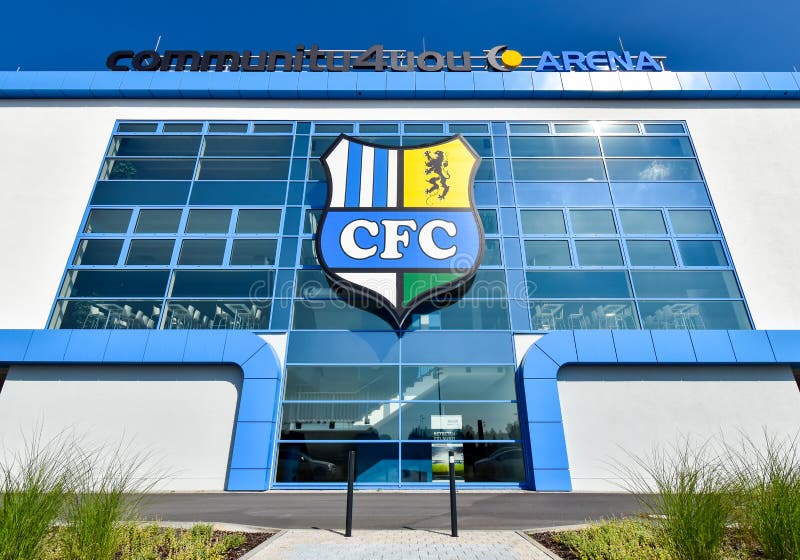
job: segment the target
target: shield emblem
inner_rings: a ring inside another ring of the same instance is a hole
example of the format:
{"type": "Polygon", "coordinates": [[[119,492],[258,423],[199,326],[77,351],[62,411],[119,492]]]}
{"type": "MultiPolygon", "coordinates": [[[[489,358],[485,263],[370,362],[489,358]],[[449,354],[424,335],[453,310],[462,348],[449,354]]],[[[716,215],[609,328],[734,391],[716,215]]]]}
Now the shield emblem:
{"type": "Polygon", "coordinates": [[[484,248],[484,232],[475,206],[473,188],[480,157],[460,134],[429,145],[402,148],[370,144],[341,134],[321,158],[328,180],[328,199],[318,227],[316,243],[317,257],[330,280],[338,287],[386,310],[400,327],[416,307],[432,298],[455,291],[473,277],[482,259],[484,248]]]}

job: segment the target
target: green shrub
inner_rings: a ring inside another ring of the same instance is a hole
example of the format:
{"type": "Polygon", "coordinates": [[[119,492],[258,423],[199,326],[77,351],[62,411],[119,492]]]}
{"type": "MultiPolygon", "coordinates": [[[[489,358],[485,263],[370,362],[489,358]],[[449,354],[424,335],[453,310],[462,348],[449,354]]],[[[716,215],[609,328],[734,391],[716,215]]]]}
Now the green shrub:
{"type": "Polygon", "coordinates": [[[39,560],[42,556],[42,546],[54,523],[62,512],[68,495],[71,491],[73,476],[70,470],[71,445],[62,434],[44,443],[40,431],[30,439],[26,440],[23,451],[0,467],[0,483],[2,487],[2,503],[0,507],[0,560],[39,560]]]}
{"type": "Polygon", "coordinates": [[[246,542],[245,536],[237,534],[226,534],[219,538],[215,538],[212,525],[194,525],[190,530],[182,530],[164,529],[154,525],[144,526],[126,525],[122,528],[119,552],[119,557],[128,560],[159,560],[161,552],[172,560],[224,560],[227,551],[237,548],[246,542]]]}
{"type": "Polygon", "coordinates": [[[580,558],[586,560],[669,560],[670,556],[661,546],[657,529],[650,523],[639,520],[625,519],[621,520],[612,520],[592,525],[580,531],[570,531],[554,534],[553,539],[572,550],[580,558]]]}

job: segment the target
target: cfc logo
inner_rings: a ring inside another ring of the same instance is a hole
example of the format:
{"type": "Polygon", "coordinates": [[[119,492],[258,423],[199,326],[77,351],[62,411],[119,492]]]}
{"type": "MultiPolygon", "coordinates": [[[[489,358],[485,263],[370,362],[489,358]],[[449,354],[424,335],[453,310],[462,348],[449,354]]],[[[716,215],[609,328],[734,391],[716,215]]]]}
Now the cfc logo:
{"type": "Polygon", "coordinates": [[[456,290],[473,277],[483,256],[483,230],[474,204],[473,183],[480,158],[460,134],[431,145],[409,148],[400,148],[368,144],[342,134],[321,158],[329,181],[328,197],[318,230],[316,243],[317,255],[328,277],[339,288],[364,297],[393,316],[399,328],[416,306],[436,296],[456,290]]]}

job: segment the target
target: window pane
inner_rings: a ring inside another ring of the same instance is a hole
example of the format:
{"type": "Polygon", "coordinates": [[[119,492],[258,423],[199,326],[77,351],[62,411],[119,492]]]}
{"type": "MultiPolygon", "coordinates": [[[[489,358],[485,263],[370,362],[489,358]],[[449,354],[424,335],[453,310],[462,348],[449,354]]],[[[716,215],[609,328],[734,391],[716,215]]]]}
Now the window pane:
{"type": "Polygon", "coordinates": [[[277,209],[270,209],[266,210],[239,210],[236,228],[236,233],[277,233],[280,227],[281,211],[277,209]]]}
{"type": "Polygon", "coordinates": [[[607,137],[601,138],[604,152],[607,157],[694,157],[691,145],[687,137],[660,137],[632,136],[630,137],[607,137]]]}
{"type": "Polygon", "coordinates": [[[465,139],[475,150],[481,157],[490,157],[493,155],[491,138],[487,137],[466,136],[465,139]]]}
{"type": "Polygon", "coordinates": [[[226,241],[223,239],[215,239],[211,240],[184,240],[181,247],[180,255],[178,261],[178,265],[221,265],[225,250],[226,241]]]}
{"type": "Polygon", "coordinates": [[[612,212],[609,210],[570,210],[570,217],[572,224],[572,229],[575,234],[612,234],[616,233],[616,227],[614,221],[612,212]]]}
{"type": "Polygon", "coordinates": [[[329,147],[336,141],[337,137],[315,137],[311,139],[311,157],[318,157],[322,156],[329,147]]]}
{"type": "Polygon", "coordinates": [[[488,133],[488,126],[485,124],[456,124],[454,123],[449,125],[449,132],[454,134],[457,133],[467,134],[474,133],[488,133]]]}
{"type": "Polygon", "coordinates": [[[66,297],[162,297],[166,289],[169,276],[169,271],[120,271],[83,270],[79,271],[70,271],[65,280],[61,296],[66,297]]]}
{"type": "Polygon", "coordinates": [[[651,302],[640,302],[640,306],[644,328],[651,329],[751,329],[744,305],[741,301],[691,302],[649,301],[651,302]]]}
{"type": "Polygon", "coordinates": [[[169,205],[182,205],[186,203],[189,195],[190,181],[104,181],[97,182],[94,192],[91,199],[91,204],[98,205],[156,205],[160,206],[169,205]]]}
{"type": "Polygon", "coordinates": [[[478,210],[485,234],[495,234],[499,232],[498,227],[497,214],[495,210],[482,209],[478,210]]]}
{"type": "Polygon", "coordinates": [[[291,133],[293,128],[292,123],[255,123],[254,126],[254,133],[291,133]]]}
{"type": "Polygon", "coordinates": [[[202,123],[165,123],[162,130],[166,133],[183,133],[202,132],[202,123]]]}
{"type": "Polygon", "coordinates": [[[694,159],[647,159],[619,160],[607,160],[606,162],[610,179],[621,181],[701,181],[701,175],[694,159]]]}
{"type": "MultiPolygon", "coordinates": [[[[398,423],[397,412],[399,405],[395,403],[379,402],[368,402],[359,403],[337,402],[284,403],[282,407],[281,440],[365,440],[398,439],[398,423]]],[[[397,375],[395,371],[395,388],[397,384],[397,375]]]]}
{"type": "Polygon", "coordinates": [[[384,319],[369,311],[353,307],[340,300],[327,301],[323,300],[313,301],[296,300],[294,306],[293,328],[307,330],[373,330],[382,331],[393,330],[392,326],[384,319]]]}
{"type": "Polygon", "coordinates": [[[455,452],[456,462],[456,476],[467,482],[525,482],[525,473],[522,446],[516,443],[473,443],[455,444],[433,443],[402,443],[401,448],[401,476],[403,482],[428,482],[449,480],[448,458],[450,449],[455,452]]]}
{"type": "Polygon", "coordinates": [[[406,134],[411,133],[443,133],[443,125],[439,124],[404,124],[404,131],[406,134]]]}
{"type": "Polygon", "coordinates": [[[566,229],[563,214],[560,210],[523,210],[521,213],[521,227],[523,234],[562,234],[566,233],[566,229]]]}
{"type": "Polygon", "coordinates": [[[159,319],[161,300],[151,300],[91,301],[82,300],[78,301],[62,301],[57,304],[49,329],[149,329],[156,328],[159,319]]]}
{"type": "Polygon", "coordinates": [[[353,124],[337,123],[334,124],[316,124],[314,128],[315,133],[339,134],[340,133],[353,133],[353,124]]]}
{"type": "Polygon", "coordinates": [[[580,241],[575,241],[576,251],[579,265],[584,266],[621,266],[623,262],[619,244],[616,240],[582,240],[580,241]]]}
{"type": "Polygon", "coordinates": [[[594,133],[594,128],[591,124],[587,123],[583,123],[567,124],[561,123],[563,124],[555,124],[555,132],[561,134],[589,133],[594,133]]]}
{"type": "Polygon", "coordinates": [[[514,367],[508,366],[435,366],[426,365],[422,366],[403,366],[402,371],[402,398],[408,400],[516,400],[515,379],[514,367]]]}
{"type": "Polygon", "coordinates": [[[401,435],[402,439],[419,440],[477,440],[518,439],[520,433],[517,403],[461,403],[457,402],[423,403],[413,402],[402,404],[402,422],[401,435]],[[442,426],[442,416],[451,416],[460,417],[460,422],[455,423],[454,428],[442,426]]]}
{"type": "Polygon", "coordinates": [[[174,272],[174,283],[171,294],[176,297],[215,297],[248,298],[257,301],[271,298],[274,284],[274,270],[255,270],[251,271],[239,270],[235,271],[225,270],[205,271],[182,270],[174,272]]]}
{"type": "Polygon", "coordinates": [[[209,126],[209,132],[220,133],[243,133],[247,132],[248,124],[246,123],[211,123],[209,126]]]}
{"type": "Polygon", "coordinates": [[[301,482],[343,482],[347,481],[348,458],[350,450],[356,450],[356,482],[375,482],[396,483],[398,479],[398,445],[389,443],[280,443],[278,449],[278,457],[276,482],[296,483],[301,482]]]}
{"type": "Polygon", "coordinates": [[[729,271],[662,271],[656,272],[634,271],[631,275],[638,297],[643,298],[740,298],[741,294],[737,286],[733,273],[729,271]]]}
{"type": "Polygon", "coordinates": [[[484,266],[498,266],[502,265],[502,261],[500,245],[500,239],[485,239],[485,250],[481,264],[484,266]]]}
{"type": "Polygon", "coordinates": [[[309,181],[326,181],[327,177],[322,165],[318,159],[311,159],[308,164],[308,170],[307,177],[309,181]]]}
{"type": "Polygon", "coordinates": [[[299,264],[307,266],[318,266],[319,264],[316,255],[316,247],[314,241],[310,239],[304,239],[302,241],[300,259],[299,264]]]}
{"type": "Polygon", "coordinates": [[[118,132],[135,132],[139,133],[144,132],[155,132],[157,127],[157,123],[120,123],[118,126],[118,132]]]}
{"type": "Polygon", "coordinates": [[[612,123],[600,122],[595,125],[596,130],[601,133],[622,134],[638,134],[639,130],[638,125],[634,123],[612,123]]]}
{"type": "Polygon", "coordinates": [[[717,234],[717,229],[710,211],[706,210],[670,210],[669,213],[673,229],[678,234],[717,234]]]}
{"type": "Polygon", "coordinates": [[[682,240],[678,242],[678,246],[684,266],[727,266],[728,262],[720,241],[694,241],[682,240]]]}
{"type": "Polygon", "coordinates": [[[604,181],[606,177],[601,160],[575,159],[541,159],[537,160],[513,159],[512,164],[515,180],[556,181],[604,181]]]}
{"type": "Polygon", "coordinates": [[[270,301],[261,301],[254,303],[248,300],[234,301],[228,300],[224,301],[208,300],[191,301],[183,300],[170,300],[167,305],[167,311],[163,328],[168,329],[239,329],[244,330],[267,329],[270,315],[270,301]]]}
{"type": "Polygon", "coordinates": [[[264,157],[271,156],[290,156],[292,147],[292,136],[211,136],[206,138],[203,156],[260,156],[264,157]]]}
{"type": "Polygon", "coordinates": [[[494,165],[491,160],[484,159],[480,164],[476,173],[475,180],[480,181],[490,181],[495,179],[494,165]]]}
{"type": "Polygon", "coordinates": [[[112,159],[107,160],[106,167],[101,179],[122,180],[190,180],[194,172],[195,160],[187,157],[187,159],[149,159],[126,160],[112,159]]]}
{"type": "Polygon", "coordinates": [[[320,270],[298,270],[297,277],[295,295],[305,299],[331,299],[336,297],[333,289],[324,272],[320,270]]]}
{"type": "Polygon", "coordinates": [[[529,240],[525,240],[526,265],[531,266],[572,266],[568,242],[565,240],[561,241],[529,240]]]}
{"type": "Polygon", "coordinates": [[[99,209],[91,211],[83,232],[90,233],[122,233],[126,232],[131,218],[132,211],[125,209],[99,209]]]}
{"type": "Polygon", "coordinates": [[[135,228],[135,233],[176,233],[179,227],[182,211],[178,209],[172,210],[145,210],[140,210],[135,228]]]}
{"type": "Polygon", "coordinates": [[[639,327],[633,302],[628,301],[556,301],[548,300],[531,302],[531,312],[533,330],[594,329],[635,329],[639,327]]]}
{"type": "Polygon", "coordinates": [[[412,314],[411,329],[426,330],[509,330],[508,305],[507,300],[473,300],[461,299],[445,307],[441,307],[441,302],[433,302],[440,309],[426,313],[427,309],[422,307],[421,312],[412,314]]]}
{"type": "Polygon", "coordinates": [[[81,241],[77,250],[73,263],[75,265],[116,265],[122,248],[123,240],[94,239],[81,241]]]}
{"type": "Polygon", "coordinates": [[[339,401],[346,400],[377,401],[396,400],[399,394],[398,385],[398,367],[392,366],[287,366],[286,377],[285,400],[320,401],[330,400],[339,401]]]}
{"type": "Polygon", "coordinates": [[[600,156],[600,149],[596,137],[562,137],[542,136],[540,137],[511,137],[510,142],[511,155],[518,157],[560,157],[577,156],[589,157],[600,156]]]}
{"type": "Polygon", "coordinates": [[[625,234],[666,234],[666,229],[665,224],[661,212],[657,210],[620,210],[619,212],[623,230],[625,234]]]}
{"type": "Polygon", "coordinates": [[[202,159],[198,179],[205,180],[287,180],[289,173],[289,159],[279,159],[202,159]]]}
{"type": "Polygon", "coordinates": [[[282,181],[194,181],[190,204],[204,206],[263,205],[283,205],[286,199],[287,183],[282,181]]]}
{"type": "Polygon", "coordinates": [[[549,127],[547,123],[512,123],[510,126],[511,133],[524,134],[549,134],[549,127]]]}
{"type": "Polygon", "coordinates": [[[631,266],[675,266],[675,261],[672,250],[671,245],[669,241],[657,241],[630,240],[626,241],[631,266]]]}
{"type": "Polygon", "coordinates": [[[683,125],[678,123],[648,123],[644,125],[646,133],[653,134],[670,134],[679,133],[677,134],[685,133],[683,125]]]}
{"type": "Polygon", "coordinates": [[[526,273],[530,298],[628,298],[632,296],[627,277],[627,273],[623,271],[538,271],[526,273]]]}
{"type": "Polygon", "coordinates": [[[200,144],[200,136],[134,136],[132,137],[114,137],[108,155],[113,156],[197,156],[200,144]]]}
{"type": "Polygon", "coordinates": [[[359,125],[359,133],[397,133],[400,127],[396,124],[382,123],[363,123],[359,125]]]}
{"type": "Polygon", "coordinates": [[[257,266],[274,265],[277,248],[277,239],[254,239],[252,240],[234,240],[230,260],[230,265],[240,265],[257,266]]]}
{"type": "Polygon", "coordinates": [[[322,211],[320,210],[306,210],[304,224],[304,233],[310,233],[315,234],[321,217],[322,211]]]}
{"type": "Polygon", "coordinates": [[[186,227],[186,233],[228,233],[231,216],[231,210],[203,210],[196,209],[190,210],[186,227]]]}
{"type": "Polygon", "coordinates": [[[175,240],[173,239],[154,240],[146,239],[140,239],[131,241],[126,263],[128,265],[169,265],[171,261],[175,240]]]}

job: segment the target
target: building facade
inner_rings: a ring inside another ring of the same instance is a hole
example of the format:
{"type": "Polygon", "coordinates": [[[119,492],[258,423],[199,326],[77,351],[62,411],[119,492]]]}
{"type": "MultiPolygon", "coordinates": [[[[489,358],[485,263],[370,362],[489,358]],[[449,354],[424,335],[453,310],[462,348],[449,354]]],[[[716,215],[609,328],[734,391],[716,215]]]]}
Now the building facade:
{"type": "Polygon", "coordinates": [[[364,487],[423,489],[443,485],[447,452],[455,450],[463,486],[547,490],[614,489],[622,475],[608,465],[688,436],[793,434],[800,423],[800,392],[792,369],[800,360],[800,299],[793,279],[800,270],[800,250],[792,222],[800,209],[800,182],[793,165],[800,140],[800,75],[791,73],[517,72],[32,72],[0,73],[0,155],[3,171],[1,245],[6,272],[0,280],[0,363],[6,380],[0,391],[0,436],[8,453],[20,448],[27,432],[57,433],[68,426],[100,442],[131,441],[134,448],[148,450],[165,473],[161,486],[176,489],[336,488],[344,482],[348,450],[357,450],[357,482],[364,487]],[[460,134],[482,159],[474,179],[474,199],[486,239],[480,269],[464,293],[440,297],[416,309],[401,327],[334,288],[321,268],[314,241],[329,187],[320,157],[341,134],[389,148],[429,145],[460,134]]]}

